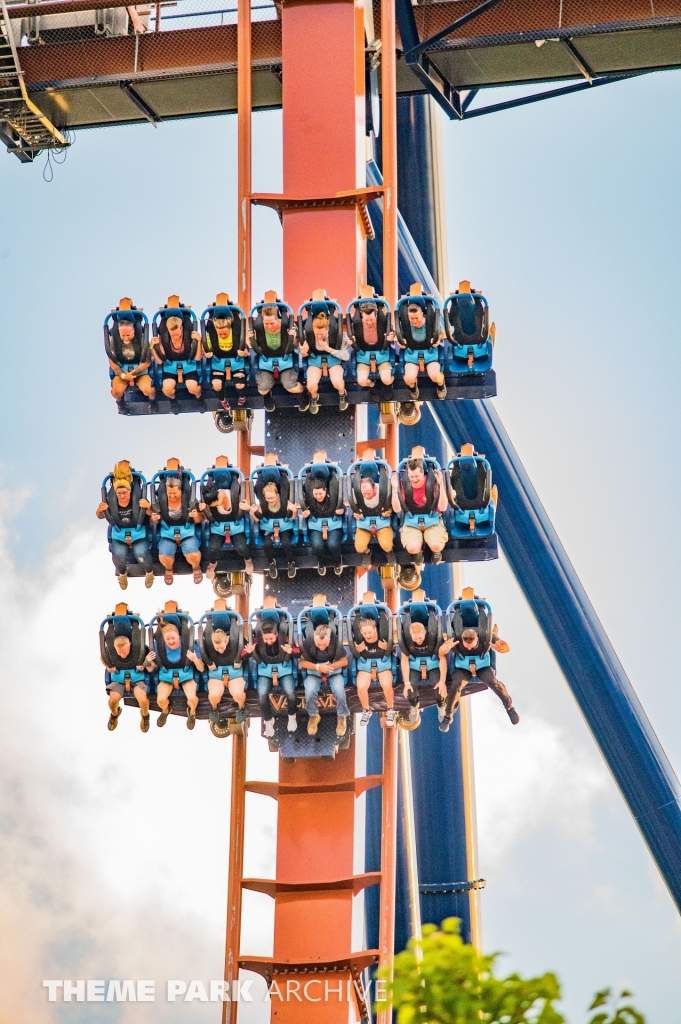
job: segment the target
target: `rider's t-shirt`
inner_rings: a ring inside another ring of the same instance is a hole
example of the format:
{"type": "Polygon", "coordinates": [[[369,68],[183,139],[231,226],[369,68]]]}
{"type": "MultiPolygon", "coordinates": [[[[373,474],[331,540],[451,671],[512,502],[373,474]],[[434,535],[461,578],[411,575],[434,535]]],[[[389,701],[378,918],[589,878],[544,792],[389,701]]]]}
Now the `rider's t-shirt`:
{"type": "Polygon", "coordinates": [[[123,359],[127,364],[135,361],[135,346],[133,341],[129,343],[121,343],[121,352],[123,359]]]}
{"type": "MultiPolygon", "coordinates": [[[[420,507],[424,507],[427,503],[426,488],[426,481],[424,477],[424,481],[422,485],[418,487],[412,485],[411,492],[412,490],[412,500],[414,504],[420,507]]],[[[401,483],[401,492],[403,499],[405,496],[405,492],[404,485],[401,483]]]]}
{"type": "Polygon", "coordinates": [[[122,527],[132,527],[134,524],[134,515],[131,502],[127,507],[118,507],[118,516],[122,527]]]}
{"type": "Polygon", "coordinates": [[[265,336],[266,346],[270,351],[275,352],[281,348],[282,341],[281,330],[275,333],[265,330],[265,336]]]}
{"type": "Polygon", "coordinates": [[[418,327],[411,325],[411,335],[414,341],[422,342],[426,340],[426,323],[418,327]]]}
{"type": "Polygon", "coordinates": [[[167,661],[171,664],[175,665],[179,665],[182,659],[182,651],[181,646],[177,648],[171,650],[167,645],[165,649],[166,657],[167,661]]]}
{"type": "Polygon", "coordinates": [[[364,639],[365,649],[360,652],[360,656],[364,658],[379,658],[385,656],[385,650],[379,647],[379,641],[377,640],[374,642],[370,643],[364,639]]]}
{"type": "Polygon", "coordinates": [[[231,328],[226,338],[221,337],[217,335],[218,348],[223,352],[228,353],[232,351],[234,343],[232,330],[231,328]]]}

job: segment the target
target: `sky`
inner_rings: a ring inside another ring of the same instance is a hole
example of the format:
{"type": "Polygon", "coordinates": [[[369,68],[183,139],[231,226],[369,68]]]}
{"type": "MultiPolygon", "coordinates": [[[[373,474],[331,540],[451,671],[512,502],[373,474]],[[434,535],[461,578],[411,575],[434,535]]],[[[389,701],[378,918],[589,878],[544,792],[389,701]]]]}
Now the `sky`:
{"type": "MultiPolygon", "coordinates": [[[[5,154],[0,161],[0,327],[5,375],[0,415],[0,633],[5,685],[0,728],[0,1021],[33,1024],[201,1024],[218,1019],[212,1004],[48,1004],[43,978],[217,978],[222,973],[229,799],[229,744],[213,740],[203,722],[189,735],[177,720],[142,737],[136,713],[127,709],[116,732],[109,735],[96,630],[119,596],[101,524],[94,519],[101,480],[117,459],[128,458],[149,476],[173,455],[198,473],[234,448],[206,416],[129,419],[116,416],[102,346],[101,321],[124,294],[151,313],[174,292],[200,312],[219,290],[236,291],[236,121],[225,117],[82,132],[50,184],[43,181],[42,159],[26,167],[5,154]]],[[[680,74],[664,73],[459,124],[443,122],[451,289],[464,277],[486,292],[497,328],[498,411],[677,772],[681,771],[681,696],[672,655],[681,609],[676,511],[679,503],[679,289],[681,218],[680,74]],[[667,627],[653,648],[641,639],[650,622],[667,627]]],[[[522,720],[514,729],[491,693],[472,699],[485,950],[503,950],[502,969],[560,974],[569,1024],[581,1024],[592,992],[607,985],[632,988],[649,1024],[679,1024],[681,923],[504,559],[466,569],[466,581],[492,603],[501,634],[512,647],[499,666],[522,720]]],[[[248,795],[246,874],[273,874],[276,816],[271,800],[248,795]]],[[[272,210],[254,209],[254,296],[281,284],[281,231],[272,210]]],[[[254,116],[254,190],[281,189],[281,118],[273,112],[254,116]]],[[[242,953],[266,954],[271,945],[271,907],[267,898],[247,893],[242,953]]],[[[197,615],[212,603],[212,591],[180,579],[172,596],[197,615]]],[[[257,738],[250,741],[249,778],[276,778],[276,760],[257,738]]],[[[133,580],[127,595],[132,607],[149,617],[167,595],[133,580]]],[[[242,1024],[261,1024],[269,1015],[263,1003],[243,1007],[242,1024]]]]}

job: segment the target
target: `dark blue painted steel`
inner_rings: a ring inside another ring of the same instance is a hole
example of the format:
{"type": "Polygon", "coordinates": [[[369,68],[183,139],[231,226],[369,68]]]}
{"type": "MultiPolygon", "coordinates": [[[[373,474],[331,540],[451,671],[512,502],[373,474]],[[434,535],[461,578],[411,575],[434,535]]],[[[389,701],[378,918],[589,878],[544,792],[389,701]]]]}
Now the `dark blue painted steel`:
{"type": "Polygon", "coordinates": [[[490,459],[501,499],[497,515],[497,531],[506,557],[558,663],[679,911],[681,906],[681,786],[623,668],[491,402],[438,402],[432,411],[453,448],[469,440],[490,459]]]}
{"type": "MultiPolygon", "coordinates": [[[[458,716],[447,734],[440,733],[436,709],[431,707],[423,712],[421,726],[410,735],[415,826],[420,884],[453,883],[467,880],[466,828],[461,740],[458,716]],[[447,786],[443,787],[441,781],[447,777],[447,786]]],[[[469,894],[434,894],[420,895],[421,921],[438,924],[447,917],[457,916],[461,921],[461,933],[465,942],[470,942],[471,930],[469,894]]],[[[444,465],[446,449],[442,435],[428,406],[423,405],[421,421],[414,427],[400,429],[400,456],[406,457],[414,444],[421,444],[444,465]]],[[[454,598],[452,572],[447,566],[424,566],[422,582],[427,595],[445,608],[454,598]]],[[[408,594],[403,592],[403,599],[408,601],[408,594]]]]}
{"type": "MultiPolygon", "coordinates": [[[[467,879],[466,848],[461,741],[459,729],[454,726],[447,735],[439,732],[436,709],[424,711],[420,728],[410,734],[415,821],[420,882],[425,883],[448,883],[467,879]],[[446,777],[450,782],[444,790],[437,780],[446,777]]],[[[399,292],[407,293],[412,282],[421,280],[426,290],[436,295],[438,290],[433,274],[438,272],[436,227],[434,219],[433,176],[426,127],[429,115],[425,96],[398,102],[398,201],[407,214],[408,222],[399,214],[399,292]],[[417,234],[424,251],[425,261],[415,243],[410,228],[417,234]]],[[[438,923],[450,915],[461,918],[464,940],[470,941],[470,906],[467,894],[432,894],[421,896],[422,921],[438,923]]],[[[400,428],[400,454],[402,458],[416,444],[421,444],[445,465],[445,445],[427,406],[423,406],[421,422],[412,428],[400,428]]],[[[396,922],[395,950],[403,949],[411,932],[404,832],[398,834],[396,922]]],[[[380,797],[376,791],[367,794],[366,817],[366,870],[376,870],[380,859],[380,797]]],[[[368,244],[368,280],[380,294],[382,290],[382,204],[372,202],[370,209],[377,240],[368,244]]],[[[453,599],[451,570],[444,566],[424,568],[423,581],[429,595],[444,607],[453,599]]],[[[367,771],[380,771],[382,734],[375,716],[369,723],[367,771]]],[[[378,891],[367,890],[365,897],[367,940],[378,937],[378,891]]],[[[368,436],[376,437],[379,429],[378,409],[368,406],[368,436]]],[[[371,161],[367,166],[367,184],[383,183],[379,167],[371,161]]],[[[377,574],[371,573],[368,586],[376,591],[380,585],[377,574]]]]}

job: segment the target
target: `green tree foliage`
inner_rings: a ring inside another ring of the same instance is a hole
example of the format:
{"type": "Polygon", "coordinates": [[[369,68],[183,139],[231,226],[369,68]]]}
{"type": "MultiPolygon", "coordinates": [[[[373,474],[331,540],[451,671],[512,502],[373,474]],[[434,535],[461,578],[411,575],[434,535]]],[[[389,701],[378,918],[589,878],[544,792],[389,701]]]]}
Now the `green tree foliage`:
{"type": "MultiPolygon", "coordinates": [[[[514,973],[504,978],[495,977],[494,968],[499,954],[483,955],[461,940],[457,918],[444,920],[439,930],[435,925],[424,925],[420,958],[413,942],[395,958],[394,981],[389,987],[399,1024],[565,1024],[565,1018],[554,1006],[561,996],[559,980],[550,971],[539,977],[525,979],[514,973]]],[[[589,1010],[597,1011],[587,1024],[645,1024],[644,1018],[631,1006],[622,1002],[631,995],[623,991],[618,999],[613,999],[610,989],[596,994],[589,1010]]],[[[379,1010],[387,1004],[378,1002],[379,1010]]]]}

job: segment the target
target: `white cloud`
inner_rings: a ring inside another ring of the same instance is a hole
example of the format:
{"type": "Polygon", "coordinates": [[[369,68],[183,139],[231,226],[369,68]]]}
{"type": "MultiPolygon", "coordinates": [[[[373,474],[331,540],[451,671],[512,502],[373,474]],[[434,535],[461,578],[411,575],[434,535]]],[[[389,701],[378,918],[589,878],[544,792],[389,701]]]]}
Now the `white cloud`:
{"type": "MultiPolygon", "coordinates": [[[[172,718],[165,729],[140,733],[138,712],[127,707],[114,734],[106,730],[108,712],[97,640],[98,625],[120,597],[100,525],[71,533],[32,579],[16,573],[6,552],[7,533],[0,531],[0,555],[5,569],[0,580],[0,642],[4,684],[0,718],[0,991],[0,1024],[45,1024],[63,1020],[64,1006],[48,1004],[42,978],[156,978],[219,978],[222,971],[229,831],[230,743],[213,739],[204,721],[190,734],[181,720],[172,718]]],[[[245,870],[252,875],[273,875],[276,804],[258,797],[249,817],[245,870]]],[[[181,579],[172,587],[145,591],[141,581],[132,581],[125,598],[146,620],[170,595],[196,615],[212,603],[209,589],[181,579]]],[[[120,1004],[118,1019],[124,1024],[214,1020],[216,1006],[194,1003],[173,1008],[158,998],[154,1004],[120,1004]]],[[[265,952],[272,932],[270,907],[251,906],[245,924],[243,952],[265,952]]],[[[249,743],[249,776],[276,779],[277,763],[253,729],[249,743]]],[[[98,1017],[95,1007],[73,1005],[72,1020],[77,1021],[98,1017]]]]}
{"type": "Polygon", "coordinates": [[[473,699],[475,777],[480,857],[487,864],[493,864],[506,857],[512,847],[527,839],[529,833],[536,829],[555,829],[573,841],[589,841],[592,825],[592,811],[597,801],[608,789],[609,777],[596,752],[555,725],[531,714],[521,712],[521,721],[516,727],[511,726],[499,702],[490,694],[473,699]]]}

